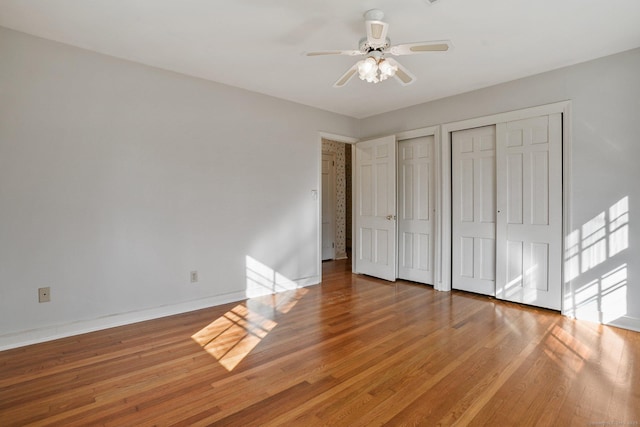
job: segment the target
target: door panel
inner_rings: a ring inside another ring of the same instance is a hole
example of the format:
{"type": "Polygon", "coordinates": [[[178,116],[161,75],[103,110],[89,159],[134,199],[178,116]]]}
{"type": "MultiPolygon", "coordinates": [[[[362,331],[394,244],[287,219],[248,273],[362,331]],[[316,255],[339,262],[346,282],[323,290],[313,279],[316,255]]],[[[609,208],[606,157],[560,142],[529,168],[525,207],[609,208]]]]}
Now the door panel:
{"type": "Polygon", "coordinates": [[[495,126],[453,132],[452,138],[452,288],[490,295],[495,295],[495,282],[496,244],[495,240],[496,224],[495,210],[496,199],[495,190],[496,186],[495,175],[495,126]]]}
{"type": "Polygon", "coordinates": [[[395,218],[396,208],[396,142],[394,136],[360,142],[355,145],[355,229],[356,233],[355,254],[355,272],[369,275],[387,280],[394,281],[396,277],[396,222],[395,218]]]}
{"type": "Polygon", "coordinates": [[[434,218],[434,136],[427,136],[398,142],[399,159],[398,208],[398,225],[400,241],[398,257],[399,261],[398,270],[398,277],[404,279],[433,285],[433,262],[434,218]]]}
{"type": "Polygon", "coordinates": [[[561,113],[497,125],[497,162],[498,180],[497,203],[499,215],[497,223],[497,280],[496,297],[506,300],[559,310],[561,306],[561,292],[562,160],[562,122],[561,113]]]}

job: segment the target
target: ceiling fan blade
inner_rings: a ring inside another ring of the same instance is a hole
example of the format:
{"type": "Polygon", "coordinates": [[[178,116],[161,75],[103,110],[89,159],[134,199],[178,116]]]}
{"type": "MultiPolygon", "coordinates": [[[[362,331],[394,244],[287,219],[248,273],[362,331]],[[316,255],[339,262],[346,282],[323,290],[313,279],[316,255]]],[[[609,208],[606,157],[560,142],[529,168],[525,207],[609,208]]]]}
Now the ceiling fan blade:
{"type": "Polygon", "coordinates": [[[442,52],[450,50],[452,47],[451,42],[447,40],[443,40],[439,41],[435,41],[419,42],[396,45],[389,48],[388,52],[395,56],[416,54],[428,52],[442,52]]]}
{"type": "Polygon", "coordinates": [[[367,36],[367,41],[370,46],[375,49],[384,46],[387,42],[388,24],[382,21],[376,20],[365,20],[367,36]]]}
{"type": "Polygon", "coordinates": [[[395,60],[391,58],[385,58],[385,61],[388,61],[392,65],[397,66],[397,70],[393,76],[398,80],[400,84],[404,86],[408,85],[412,83],[416,80],[416,77],[403,66],[395,60]]]}
{"type": "Polygon", "coordinates": [[[314,56],[335,55],[342,55],[353,56],[364,55],[364,53],[359,50],[330,50],[326,51],[319,51],[309,52],[303,53],[307,56],[314,56]]]}
{"type": "Polygon", "coordinates": [[[339,88],[347,84],[357,73],[357,63],[350,68],[334,83],[333,87],[339,88]]]}

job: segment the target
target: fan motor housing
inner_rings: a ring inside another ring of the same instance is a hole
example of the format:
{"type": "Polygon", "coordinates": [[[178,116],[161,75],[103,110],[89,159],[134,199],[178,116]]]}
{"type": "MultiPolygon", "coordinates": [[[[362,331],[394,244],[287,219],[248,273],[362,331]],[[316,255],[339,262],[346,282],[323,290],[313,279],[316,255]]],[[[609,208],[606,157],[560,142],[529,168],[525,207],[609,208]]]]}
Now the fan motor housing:
{"type": "Polygon", "coordinates": [[[381,52],[386,50],[390,48],[390,39],[387,37],[385,41],[385,44],[381,46],[373,47],[369,44],[367,37],[360,39],[359,44],[359,50],[363,53],[365,54],[374,51],[379,51],[381,52]]]}

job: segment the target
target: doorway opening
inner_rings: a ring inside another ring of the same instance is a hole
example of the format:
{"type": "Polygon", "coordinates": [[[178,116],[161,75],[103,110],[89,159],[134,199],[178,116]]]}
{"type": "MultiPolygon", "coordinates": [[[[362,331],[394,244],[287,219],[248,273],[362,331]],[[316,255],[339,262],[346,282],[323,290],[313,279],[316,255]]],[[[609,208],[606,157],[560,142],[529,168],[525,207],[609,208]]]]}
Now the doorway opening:
{"type": "Polygon", "coordinates": [[[322,137],[322,190],[321,231],[322,249],[321,258],[323,262],[336,260],[351,259],[352,245],[352,148],[351,144],[322,137]]]}

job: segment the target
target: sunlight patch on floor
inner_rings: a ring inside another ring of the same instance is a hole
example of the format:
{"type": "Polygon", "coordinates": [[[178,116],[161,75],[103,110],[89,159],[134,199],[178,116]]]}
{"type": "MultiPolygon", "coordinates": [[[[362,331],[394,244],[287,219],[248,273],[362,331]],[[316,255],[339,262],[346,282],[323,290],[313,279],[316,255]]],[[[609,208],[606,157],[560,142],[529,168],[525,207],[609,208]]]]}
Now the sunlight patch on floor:
{"type": "Polygon", "coordinates": [[[249,299],[239,304],[190,337],[230,372],[279,324],[274,320],[278,314],[287,314],[309,290],[302,288],[298,288],[296,283],[288,279],[267,266],[247,256],[247,295],[249,299]]]}
{"type": "Polygon", "coordinates": [[[276,322],[248,309],[245,304],[239,304],[192,336],[192,339],[202,347],[229,371],[233,370],[241,360],[253,350],[258,344],[277,324],[276,322]]]}
{"type": "Polygon", "coordinates": [[[544,350],[545,354],[566,372],[571,372],[574,374],[578,374],[591,354],[589,348],[571,334],[555,324],[553,329],[547,337],[544,350]]]}

